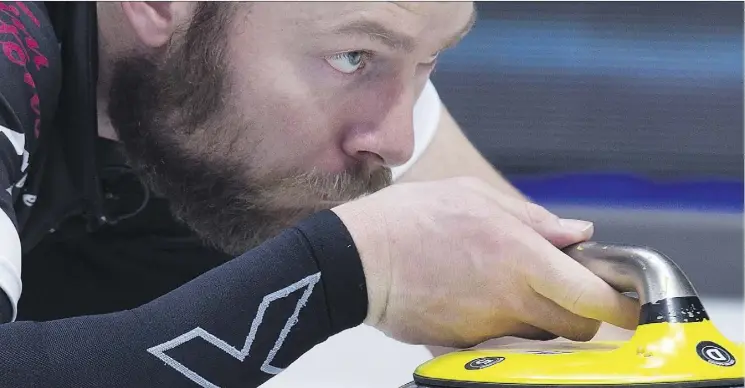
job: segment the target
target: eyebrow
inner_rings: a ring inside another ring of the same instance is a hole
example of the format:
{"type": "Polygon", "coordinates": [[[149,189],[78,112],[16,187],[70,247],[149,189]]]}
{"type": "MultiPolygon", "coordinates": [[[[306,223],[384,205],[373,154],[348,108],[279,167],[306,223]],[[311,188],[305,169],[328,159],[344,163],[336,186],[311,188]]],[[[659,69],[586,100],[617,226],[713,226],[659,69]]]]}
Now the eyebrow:
{"type": "MultiPolygon", "coordinates": [[[[356,20],[343,25],[333,31],[334,34],[364,35],[387,46],[393,50],[409,52],[413,51],[416,45],[413,38],[404,34],[395,31],[376,21],[370,20],[356,20]]],[[[476,8],[474,7],[468,22],[462,29],[448,40],[444,48],[452,47],[470,31],[475,23],[477,18],[476,8]]]]}
{"type": "Polygon", "coordinates": [[[395,50],[410,52],[415,48],[415,43],[413,38],[404,34],[399,33],[392,30],[377,21],[367,20],[358,20],[345,24],[334,30],[334,34],[347,35],[364,35],[389,47],[395,50]]]}

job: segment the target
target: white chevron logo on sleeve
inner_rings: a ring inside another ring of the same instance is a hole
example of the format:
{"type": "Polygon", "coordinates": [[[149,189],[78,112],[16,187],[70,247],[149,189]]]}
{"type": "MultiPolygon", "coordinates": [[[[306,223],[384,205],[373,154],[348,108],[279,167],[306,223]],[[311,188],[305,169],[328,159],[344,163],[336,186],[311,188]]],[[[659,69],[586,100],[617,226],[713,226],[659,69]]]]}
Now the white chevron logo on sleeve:
{"type": "Polygon", "coordinates": [[[0,125],[0,132],[4,134],[9,141],[13,146],[15,151],[19,156],[23,155],[24,151],[25,143],[25,135],[22,133],[14,131],[4,126],[0,125]]]}
{"type": "Polygon", "coordinates": [[[266,310],[273,301],[286,297],[292,293],[301,289],[306,288],[296,305],[294,312],[287,320],[274,345],[265,359],[260,369],[265,373],[276,374],[280,373],[283,369],[272,366],[270,364],[282,346],[291,329],[297,322],[300,311],[304,307],[321,276],[320,271],[286,287],[265,296],[259,306],[256,316],[251,324],[250,329],[243,346],[240,350],[234,347],[200,327],[191,330],[171,340],[147,349],[147,351],[202,387],[211,388],[219,388],[217,386],[166,354],[165,352],[181,345],[195,338],[199,337],[238,360],[242,362],[248,357],[250,349],[255,339],[258,329],[262,322],[266,310]]]}
{"type": "MultiPolygon", "coordinates": [[[[25,149],[25,135],[22,133],[14,131],[0,124],[0,133],[4,134],[13,147],[18,156],[23,156],[23,159],[21,168],[21,172],[24,172],[28,166],[28,161],[29,155],[25,149]]],[[[12,185],[5,190],[12,195],[12,190],[13,186],[12,185]]]]}

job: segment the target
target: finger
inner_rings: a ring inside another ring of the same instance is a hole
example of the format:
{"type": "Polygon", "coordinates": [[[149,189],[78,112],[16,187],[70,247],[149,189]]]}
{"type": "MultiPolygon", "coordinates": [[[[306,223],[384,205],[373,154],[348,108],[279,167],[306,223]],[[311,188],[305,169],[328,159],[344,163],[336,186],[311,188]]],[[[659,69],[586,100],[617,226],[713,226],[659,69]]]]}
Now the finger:
{"type": "Polygon", "coordinates": [[[483,342],[473,348],[492,349],[499,347],[507,347],[526,342],[521,340],[538,341],[549,341],[557,339],[559,337],[552,333],[540,329],[522,322],[522,325],[526,327],[526,329],[515,329],[513,334],[502,335],[496,338],[493,338],[483,342]]]}
{"type": "Polygon", "coordinates": [[[582,220],[568,219],[562,219],[541,206],[527,201],[523,202],[517,199],[507,198],[503,200],[505,210],[530,227],[555,246],[561,248],[590,239],[594,232],[594,226],[592,222],[582,220]]]}
{"type": "Polygon", "coordinates": [[[505,194],[477,180],[469,180],[465,183],[476,191],[496,202],[502,209],[514,216],[549,241],[555,246],[561,248],[590,239],[594,232],[593,223],[585,220],[563,219],[552,213],[540,205],[505,194]]]}
{"type": "Polygon", "coordinates": [[[609,323],[630,330],[634,329],[638,322],[640,307],[638,301],[620,293],[588,269],[547,242],[538,238],[534,238],[530,245],[534,250],[540,264],[536,266],[542,270],[527,272],[528,282],[536,292],[576,315],[609,323]]]}
{"type": "Polygon", "coordinates": [[[540,330],[544,330],[557,336],[576,341],[589,341],[596,335],[601,325],[600,321],[580,316],[570,311],[565,309],[554,302],[536,293],[531,301],[531,305],[524,308],[524,313],[523,320],[527,323],[535,326],[540,330]]]}
{"type": "Polygon", "coordinates": [[[532,325],[527,323],[523,323],[518,327],[508,332],[505,336],[515,337],[529,340],[546,341],[556,339],[559,335],[551,332],[532,325]]]}
{"type": "Polygon", "coordinates": [[[507,324],[501,319],[495,331],[490,334],[488,333],[475,342],[481,347],[495,347],[504,345],[514,343],[514,338],[529,340],[546,341],[556,339],[558,335],[542,329],[522,321],[515,320],[512,324],[507,324]]]}

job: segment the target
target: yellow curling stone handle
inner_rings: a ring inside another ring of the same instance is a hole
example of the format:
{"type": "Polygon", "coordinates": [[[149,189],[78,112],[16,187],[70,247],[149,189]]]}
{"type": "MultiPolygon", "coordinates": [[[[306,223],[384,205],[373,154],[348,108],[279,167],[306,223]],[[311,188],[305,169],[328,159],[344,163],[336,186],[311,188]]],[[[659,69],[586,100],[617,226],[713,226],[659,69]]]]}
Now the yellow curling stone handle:
{"type": "Polygon", "coordinates": [[[626,342],[603,341],[575,342],[566,341],[526,342],[489,349],[474,349],[455,352],[438,357],[418,367],[414,374],[415,381],[404,387],[438,387],[459,388],[503,386],[577,386],[581,387],[604,386],[625,386],[643,384],[648,387],[715,387],[743,385],[743,346],[732,342],[722,335],[711,321],[690,281],[678,266],[664,254],[646,247],[592,242],[584,242],[568,247],[564,251],[620,292],[636,292],[641,304],[639,324],[631,339],[626,342]]]}

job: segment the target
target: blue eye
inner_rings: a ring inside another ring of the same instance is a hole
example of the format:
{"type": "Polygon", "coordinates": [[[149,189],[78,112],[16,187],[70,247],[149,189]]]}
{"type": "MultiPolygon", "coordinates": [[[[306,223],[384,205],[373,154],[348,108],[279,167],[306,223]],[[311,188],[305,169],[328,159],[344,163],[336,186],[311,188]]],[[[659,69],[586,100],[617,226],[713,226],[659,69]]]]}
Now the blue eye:
{"type": "Polygon", "coordinates": [[[346,74],[350,74],[364,67],[365,63],[365,57],[366,53],[362,51],[351,51],[333,55],[326,58],[326,61],[335,69],[346,74]]]}

